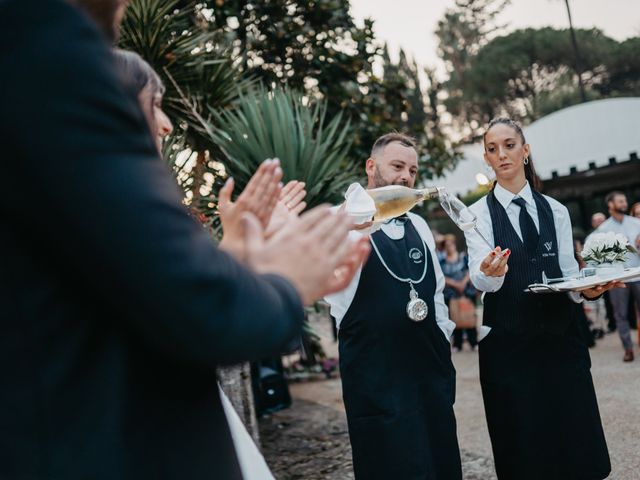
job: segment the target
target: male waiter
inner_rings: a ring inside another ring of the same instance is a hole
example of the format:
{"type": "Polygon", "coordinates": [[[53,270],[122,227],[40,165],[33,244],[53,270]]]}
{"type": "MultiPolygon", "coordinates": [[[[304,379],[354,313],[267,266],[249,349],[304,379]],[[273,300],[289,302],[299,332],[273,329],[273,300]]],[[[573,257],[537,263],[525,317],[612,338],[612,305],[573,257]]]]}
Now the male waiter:
{"type": "MultiPolygon", "coordinates": [[[[453,406],[455,397],[455,370],[451,361],[449,338],[455,326],[449,319],[443,296],[445,280],[436,257],[434,239],[425,221],[417,215],[410,213],[386,223],[370,237],[372,252],[367,262],[343,292],[326,297],[339,329],[339,352],[341,377],[356,479],[410,479],[455,480],[461,478],[461,467],[453,406]],[[427,318],[409,318],[407,310],[407,302],[418,297],[427,305],[427,318]]],[[[415,143],[410,137],[397,133],[391,133],[378,138],[365,165],[369,189],[391,185],[414,186],[418,169],[415,143]]]]}

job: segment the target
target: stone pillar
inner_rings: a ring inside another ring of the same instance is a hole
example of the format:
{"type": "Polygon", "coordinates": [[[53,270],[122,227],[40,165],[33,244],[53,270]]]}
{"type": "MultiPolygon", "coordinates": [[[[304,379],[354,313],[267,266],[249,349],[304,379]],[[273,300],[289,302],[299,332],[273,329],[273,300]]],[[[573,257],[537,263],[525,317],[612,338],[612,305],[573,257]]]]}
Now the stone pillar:
{"type": "Polygon", "coordinates": [[[256,444],[260,449],[260,443],[256,412],[255,411],[253,392],[251,386],[250,363],[242,364],[218,369],[218,377],[222,388],[252,437],[256,444]]]}

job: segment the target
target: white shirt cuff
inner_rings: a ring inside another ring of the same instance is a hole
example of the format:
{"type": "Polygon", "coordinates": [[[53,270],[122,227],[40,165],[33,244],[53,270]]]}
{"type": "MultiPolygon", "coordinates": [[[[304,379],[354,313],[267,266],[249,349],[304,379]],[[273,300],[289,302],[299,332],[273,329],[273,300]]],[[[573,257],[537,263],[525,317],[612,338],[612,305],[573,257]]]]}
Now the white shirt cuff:
{"type": "Polygon", "coordinates": [[[485,292],[494,292],[499,291],[503,284],[505,276],[497,277],[489,276],[485,275],[482,271],[478,271],[473,274],[471,279],[474,286],[479,290],[485,292]]]}
{"type": "Polygon", "coordinates": [[[578,292],[569,291],[568,294],[570,299],[575,303],[579,304],[583,303],[586,299],[578,292]]]}

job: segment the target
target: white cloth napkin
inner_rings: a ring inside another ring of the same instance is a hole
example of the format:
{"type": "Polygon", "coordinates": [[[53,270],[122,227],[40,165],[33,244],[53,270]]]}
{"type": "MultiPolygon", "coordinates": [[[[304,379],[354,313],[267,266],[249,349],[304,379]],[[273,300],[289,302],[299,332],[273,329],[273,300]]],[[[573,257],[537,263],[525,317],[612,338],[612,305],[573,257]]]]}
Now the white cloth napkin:
{"type": "Polygon", "coordinates": [[[352,183],[345,194],[345,210],[353,219],[355,224],[361,224],[370,221],[376,211],[375,202],[362,186],[358,183],[352,183]]]}

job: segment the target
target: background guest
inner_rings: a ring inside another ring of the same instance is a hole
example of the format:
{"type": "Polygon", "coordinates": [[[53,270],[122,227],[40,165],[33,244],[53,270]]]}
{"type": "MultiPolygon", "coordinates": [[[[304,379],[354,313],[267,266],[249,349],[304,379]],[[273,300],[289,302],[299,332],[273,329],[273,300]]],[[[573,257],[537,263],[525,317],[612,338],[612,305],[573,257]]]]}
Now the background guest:
{"type": "MultiPolygon", "coordinates": [[[[634,360],[634,352],[630,332],[630,326],[637,317],[637,313],[630,309],[631,294],[635,299],[640,299],[640,281],[625,284],[627,288],[618,288],[610,290],[609,294],[618,331],[624,350],[623,361],[629,362],[634,360]]],[[[627,199],[624,193],[617,191],[613,191],[607,195],[605,199],[609,211],[610,217],[597,228],[596,233],[611,232],[624,235],[632,246],[636,247],[640,246],[640,219],[627,215],[628,207],[627,199]]],[[[632,268],[640,266],[640,257],[638,253],[628,252],[625,258],[624,264],[626,268],[632,268]]]]}
{"type": "Polygon", "coordinates": [[[461,351],[463,346],[463,336],[466,336],[472,350],[475,350],[477,343],[477,331],[475,323],[475,305],[476,291],[470,281],[467,253],[458,251],[455,236],[447,233],[444,237],[444,254],[440,260],[440,264],[445,278],[444,298],[449,308],[451,317],[457,326],[453,333],[453,346],[456,351],[461,351]],[[472,312],[473,326],[458,325],[464,318],[465,324],[469,323],[468,319],[472,317],[468,309],[465,316],[464,307],[473,308],[472,312]],[[467,302],[464,306],[460,305],[461,299],[467,302]]]}
{"type": "Polygon", "coordinates": [[[591,223],[592,231],[596,229],[606,220],[606,215],[601,212],[597,212],[592,215],[591,219],[591,223]]]}

